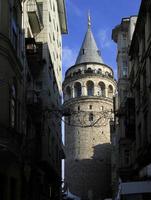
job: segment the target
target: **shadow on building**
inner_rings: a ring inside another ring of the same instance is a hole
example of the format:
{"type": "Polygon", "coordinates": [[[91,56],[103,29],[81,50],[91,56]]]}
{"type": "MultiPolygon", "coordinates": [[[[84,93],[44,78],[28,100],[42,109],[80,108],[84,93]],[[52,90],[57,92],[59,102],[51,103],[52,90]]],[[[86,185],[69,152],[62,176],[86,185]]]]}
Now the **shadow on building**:
{"type": "Polygon", "coordinates": [[[111,197],[111,145],[110,143],[106,143],[104,144],[100,144],[93,147],[94,148],[94,152],[93,156],[89,159],[84,159],[80,160],[80,159],[71,160],[69,164],[69,162],[67,162],[66,170],[67,168],[68,170],[66,173],[66,177],[68,181],[69,190],[74,194],[80,197],[81,197],[82,200],[86,200],[90,199],[95,200],[100,199],[98,200],[103,200],[104,198],[111,197]]]}

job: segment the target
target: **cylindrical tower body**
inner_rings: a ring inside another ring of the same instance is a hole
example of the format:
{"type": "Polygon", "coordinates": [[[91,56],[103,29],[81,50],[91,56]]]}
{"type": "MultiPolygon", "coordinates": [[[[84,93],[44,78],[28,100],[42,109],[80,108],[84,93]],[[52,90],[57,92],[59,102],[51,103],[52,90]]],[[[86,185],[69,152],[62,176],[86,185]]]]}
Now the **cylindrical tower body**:
{"type": "Polygon", "coordinates": [[[104,64],[94,63],[84,63],[73,66],[69,69],[66,74],[65,80],[63,84],[64,98],[64,109],[70,109],[72,115],[66,117],[65,132],[66,162],[65,160],[65,178],[71,192],[85,199],[103,199],[107,195],[110,190],[110,133],[109,120],[110,120],[113,107],[113,102],[112,98],[115,92],[116,84],[113,77],[113,72],[110,67],[104,64]]]}
{"type": "Polygon", "coordinates": [[[70,110],[71,115],[65,117],[65,146],[66,150],[65,171],[65,180],[68,186],[70,192],[78,196],[84,200],[104,200],[104,198],[111,196],[110,189],[111,185],[110,152],[111,149],[110,144],[110,131],[109,122],[112,116],[113,102],[113,96],[115,93],[116,87],[116,83],[114,80],[114,75],[112,69],[103,62],[91,31],[90,17],[89,16],[88,29],[78,56],[75,65],[69,68],[66,73],[63,85],[64,99],[64,110],[70,110]]]}

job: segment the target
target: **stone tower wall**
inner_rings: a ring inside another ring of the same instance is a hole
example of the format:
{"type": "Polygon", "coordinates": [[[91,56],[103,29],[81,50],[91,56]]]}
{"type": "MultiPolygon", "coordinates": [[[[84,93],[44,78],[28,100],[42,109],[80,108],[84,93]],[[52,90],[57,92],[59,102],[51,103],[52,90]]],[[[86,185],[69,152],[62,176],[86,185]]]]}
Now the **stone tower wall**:
{"type": "Polygon", "coordinates": [[[112,98],[115,92],[116,84],[112,76],[112,70],[108,67],[104,65],[96,64],[88,64],[84,66],[79,66],[68,71],[63,86],[64,95],[65,99],[64,106],[65,109],[70,109],[71,113],[71,116],[66,117],[65,134],[66,157],[65,166],[65,177],[70,191],[75,194],[85,199],[103,199],[109,191],[110,185],[110,149],[111,151],[110,142],[110,132],[109,121],[112,116],[112,112],[113,106],[112,98]],[[94,86],[93,95],[88,95],[87,85],[88,81],[93,82],[94,86]],[[75,89],[75,84],[78,82],[81,86],[81,93],[78,97],[75,89]],[[100,87],[98,83],[103,82],[105,86],[104,88],[104,92],[100,91],[100,87]],[[109,86],[113,88],[112,95],[108,90],[109,86]],[[98,69],[102,69],[101,73],[97,73],[101,71],[98,69]],[[111,76],[106,73],[107,72],[111,74],[111,76]],[[81,69],[80,73],[77,72],[81,69]]]}

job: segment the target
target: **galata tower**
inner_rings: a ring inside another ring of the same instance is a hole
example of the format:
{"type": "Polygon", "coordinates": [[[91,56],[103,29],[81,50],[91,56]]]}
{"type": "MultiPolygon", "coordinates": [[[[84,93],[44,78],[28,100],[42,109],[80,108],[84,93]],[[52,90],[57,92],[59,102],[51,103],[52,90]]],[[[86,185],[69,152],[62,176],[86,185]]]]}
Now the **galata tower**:
{"type": "Polygon", "coordinates": [[[88,18],[88,28],[78,56],[75,65],[70,67],[66,72],[63,84],[64,100],[64,109],[70,112],[69,116],[65,116],[65,147],[66,151],[65,170],[65,182],[66,182],[70,192],[78,196],[83,200],[104,200],[104,198],[111,197],[110,187],[111,189],[111,166],[110,155],[111,151],[110,142],[110,122],[113,105],[113,96],[116,90],[116,84],[114,77],[113,70],[107,65],[102,60],[99,49],[98,49],[91,30],[90,15],[88,18]]]}

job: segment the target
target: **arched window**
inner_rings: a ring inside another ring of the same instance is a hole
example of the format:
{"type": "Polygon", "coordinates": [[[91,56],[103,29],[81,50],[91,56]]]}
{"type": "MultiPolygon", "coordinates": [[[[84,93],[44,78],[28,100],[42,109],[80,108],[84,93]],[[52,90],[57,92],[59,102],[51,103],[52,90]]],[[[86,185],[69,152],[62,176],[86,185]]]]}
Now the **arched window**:
{"type": "Polygon", "coordinates": [[[109,84],[108,91],[108,97],[111,98],[113,97],[113,87],[110,85],[109,84]]]}
{"type": "Polygon", "coordinates": [[[92,122],[94,117],[92,112],[91,114],[90,112],[89,117],[89,121],[92,122]]]}
{"type": "Polygon", "coordinates": [[[15,85],[12,85],[10,89],[10,124],[12,128],[15,128],[16,124],[16,114],[17,108],[16,110],[17,102],[16,89],[15,85]]]}
{"type": "Polygon", "coordinates": [[[92,109],[92,105],[89,105],[89,109],[92,109]]]}
{"type": "Polygon", "coordinates": [[[107,77],[109,73],[106,71],[105,74],[107,77]]]}
{"type": "Polygon", "coordinates": [[[104,82],[99,82],[99,86],[98,95],[101,96],[105,97],[105,86],[104,82]]]}
{"type": "Polygon", "coordinates": [[[76,82],[74,86],[74,97],[77,97],[81,96],[81,91],[82,93],[81,88],[81,83],[77,82],[76,82]]]}
{"type": "Polygon", "coordinates": [[[69,100],[67,99],[71,98],[71,90],[70,86],[67,86],[66,91],[66,99],[69,100]]]}
{"type": "Polygon", "coordinates": [[[89,96],[93,96],[94,94],[94,83],[92,81],[88,81],[87,84],[87,95],[89,96]]]}
{"type": "Polygon", "coordinates": [[[98,74],[102,74],[102,69],[100,67],[97,72],[98,74]]]}

